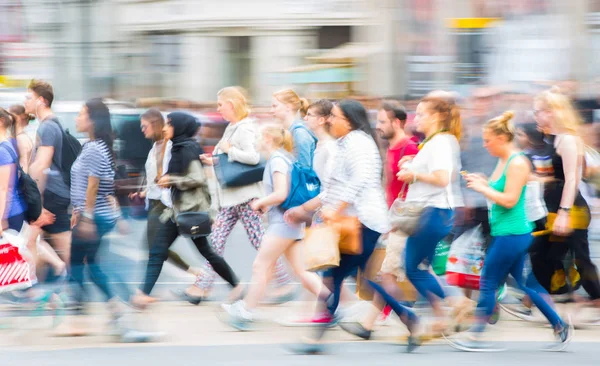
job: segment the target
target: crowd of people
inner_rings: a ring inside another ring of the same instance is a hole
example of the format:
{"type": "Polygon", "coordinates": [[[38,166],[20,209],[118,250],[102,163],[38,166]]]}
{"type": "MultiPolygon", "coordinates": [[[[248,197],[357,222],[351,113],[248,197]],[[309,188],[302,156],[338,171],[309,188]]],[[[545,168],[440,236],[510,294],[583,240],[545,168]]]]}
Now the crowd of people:
{"type": "MultiPolygon", "coordinates": [[[[275,283],[275,303],[291,301],[297,293],[290,281],[294,275],[317,302],[310,318],[299,317],[291,322],[313,326],[313,331],[291,350],[300,353],[322,352],[325,330],[339,323],[345,331],[369,340],[379,317],[395,312],[409,332],[408,352],[418,347],[424,339],[424,323],[398,282],[408,282],[431,307],[434,314],[428,332],[445,335],[473,314],[470,329],[449,343],[467,352],[493,349],[480,336],[498,312],[496,293],[510,275],[525,294],[521,311],[528,312],[535,305],[549,321],[557,340],[549,350],[563,350],[573,338],[571,321],[558,315],[550,294],[575,291],[576,285],[556,289],[554,278],[569,251],[592,307],[600,306],[600,280],[590,256],[588,230],[592,215],[579,187],[589,169],[584,142],[577,133],[580,119],[569,98],[556,89],[539,93],[533,105],[535,123],[514,124],[511,110],[491,118],[463,121],[457,96],[447,91],[431,91],[418,104],[412,129],[406,125],[407,112],[398,102],[386,101],[379,107],[375,129],[363,104],[352,100],[308,102],[290,88],[272,94],[272,123],[260,124],[253,120],[245,90],[228,86],[217,93],[218,111],[229,124],[212,154],[205,154],[195,138],[200,123],[187,112],[172,112],[165,117],[157,108],[142,113],[140,130],[154,143],[145,166],[145,185],[129,198],[146,202],[148,260],[143,285],[120,301],[96,260],[105,236],[117,227],[122,214],[115,193],[115,158],[109,108],[99,99],[87,100],[76,119],[76,129],[90,137],[82,146],[67,133],[51,110],[54,94],[50,83],[33,80],[23,104],[0,111],[0,207],[3,228],[19,231],[27,224],[29,261],[33,282],[73,283],[70,299],[77,313],[57,331],[63,335],[87,334],[79,316],[85,312],[84,270],[106,298],[114,326],[125,340],[144,341],[151,337],[122,323],[125,303],[142,312],[158,300],[151,294],[166,260],[198,277],[179,297],[195,306],[208,299],[216,274],[231,286],[231,292],[222,307],[222,320],[238,330],[252,330],[269,282],[275,283]],[[430,268],[438,244],[446,238],[451,240],[476,226],[481,226],[486,250],[478,301],[472,301],[470,291],[452,290],[430,268]],[[305,265],[307,229],[322,226],[336,228],[341,238],[355,236],[359,250],[341,252],[339,262],[321,271],[310,271],[305,265]],[[249,287],[245,287],[223,256],[227,240],[238,220],[242,223],[251,244],[257,251],[249,287]],[[354,276],[374,290],[373,307],[359,322],[344,322],[338,311],[341,302],[351,302],[354,295],[344,283],[354,276]],[[209,264],[198,272],[170,248],[179,236],[187,236],[209,264]],[[205,213],[213,223],[207,233],[184,233],[181,213],[205,213]],[[33,217],[26,198],[32,196],[20,185],[24,174],[36,181],[43,210],[33,217]],[[378,279],[361,277],[377,246],[387,247],[378,279]],[[297,180],[316,176],[318,184],[297,186],[297,180]],[[238,175],[225,177],[222,171],[227,166],[238,175]],[[211,194],[208,182],[216,179],[216,194],[211,194]],[[40,126],[32,132],[29,123],[35,117],[40,126]],[[530,257],[531,271],[524,277],[526,260],[530,257]],[[532,206],[542,208],[542,214],[532,216],[532,206]],[[49,272],[48,278],[38,278],[36,274],[49,272]],[[388,146],[382,155],[381,140],[388,146]]],[[[21,299],[35,296],[35,287],[7,294],[21,299]]]]}

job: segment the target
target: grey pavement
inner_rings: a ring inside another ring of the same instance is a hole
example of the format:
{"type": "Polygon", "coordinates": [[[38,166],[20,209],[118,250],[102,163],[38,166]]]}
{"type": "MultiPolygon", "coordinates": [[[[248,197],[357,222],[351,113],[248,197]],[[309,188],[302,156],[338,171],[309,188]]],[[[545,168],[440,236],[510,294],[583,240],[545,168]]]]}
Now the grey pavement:
{"type": "Polygon", "coordinates": [[[89,348],[69,350],[44,351],[35,353],[2,351],[0,357],[4,361],[3,365],[85,366],[128,365],[158,366],[171,365],[183,366],[203,364],[208,365],[299,365],[328,365],[332,366],[369,365],[408,365],[412,366],[449,365],[484,365],[488,366],[523,365],[531,366],[575,364],[579,366],[588,366],[597,365],[600,354],[598,347],[585,343],[572,343],[568,352],[550,353],[539,351],[545,344],[536,342],[519,343],[511,342],[501,344],[508,351],[496,353],[465,353],[456,351],[445,345],[425,346],[410,354],[404,353],[404,347],[391,344],[350,342],[331,345],[326,355],[293,355],[279,344],[223,346],[163,346],[142,346],[122,348],[89,348]]]}

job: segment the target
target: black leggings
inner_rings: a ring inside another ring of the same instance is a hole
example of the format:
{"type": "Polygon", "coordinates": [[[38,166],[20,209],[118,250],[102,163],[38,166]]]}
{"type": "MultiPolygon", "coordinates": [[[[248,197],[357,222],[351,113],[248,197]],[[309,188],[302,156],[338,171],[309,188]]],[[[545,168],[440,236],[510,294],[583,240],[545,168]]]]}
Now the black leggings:
{"type": "MultiPolygon", "coordinates": [[[[161,223],[150,249],[145,281],[142,290],[145,294],[150,294],[161,272],[164,263],[168,258],[169,249],[179,235],[178,229],[176,224],[170,220],[165,223],[161,223]]],[[[237,286],[239,282],[234,272],[223,258],[214,252],[206,237],[199,237],[192,240],[199,252],[210,264],[218,275],[220,276],[233,287],[237,286]]]]}
{"type": "Polygon", "coordinates": [[[550,236],[536,237],[529,251],[533,271],[539,283],[547,290],[551,293],[551,280],[552,276],[556,270],[563,269],[563,259],[569,250],[572,252],[577,269],[581,277],[581,284],[592,300],[600,299],[600,284],[597,269],[590,257],[590,253],[588,237],[588,230],[574,230],[572,234],[561,241],[550,241],[550,236]]]}

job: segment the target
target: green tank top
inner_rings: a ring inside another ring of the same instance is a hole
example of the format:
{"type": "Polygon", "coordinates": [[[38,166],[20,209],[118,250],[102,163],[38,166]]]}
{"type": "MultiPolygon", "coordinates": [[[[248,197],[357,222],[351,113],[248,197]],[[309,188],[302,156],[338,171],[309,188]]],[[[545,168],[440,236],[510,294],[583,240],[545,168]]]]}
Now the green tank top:
{"type": "MultiPolygon", "coordinates": [[[[526,186],[524,186],[518,201],[516,205],[509,209],[494,203],[492,204],[489,216],[492,236],[522,235],[532,232],[532,227],[527,218],[525,200],[526,202],[526,186]]],[[[495,181],[489,180],[489,186],[500,192],[504,192],[506,181],[506,172],[509,165],[513,158],[524,154],[520,153],[515,153],[508,160],[500,177],[495,181]]]]}

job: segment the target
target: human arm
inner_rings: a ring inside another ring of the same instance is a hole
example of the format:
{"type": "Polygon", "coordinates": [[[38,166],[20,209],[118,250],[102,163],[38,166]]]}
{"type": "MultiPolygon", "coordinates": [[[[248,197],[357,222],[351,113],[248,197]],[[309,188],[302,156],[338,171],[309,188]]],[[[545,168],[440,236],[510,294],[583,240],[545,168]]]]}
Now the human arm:
{"type": "Polygon", "coordinates": [[[230,139],[235,139],[235,143],[231,143],[223,140],[218,144],[218,148],[225,153],[228,154],[229,161],[235,161],[249,165],[257,165],[260,161],[260,155],[256,149],[256,132],[253,125],[241,125],[234,133],[230,139]]]}
{"type": "MultiPolygon", "coordinates": [[[[11,174],[11,168],[10,164],[0,165],[0,219],[4,219],[4,214],[6,211],[6,205],[9,200],[9,185],[11,174]]],[[[0,224],[0,236],[2,233],[2,224],[0,224]]]]}
{"type": "Polygon", "coordinates": [[[162,185],[166,188],[172,186],[176,186],[176,188],[182,191],[193,189],[207,184],[207,180],[205,172],[203,167],[199,160],[193,160],[190,164],[188,168],[187,173],[183,176],[171,174],[164,175],[159,181],[159,185],[162,185]]]}
{"type": "Polygon", "coordinates": [[[579,142],[577,136],[567,135],[563,135],[558,143],[557,149],[557,153],[561,156],[563,164],[563,170],[565,179],[559,209],[553,226],[553,230],[555,234],[563,236],[570,234],[573,230],[569,222],[569,211],[573,206],[578,190],[578,184],[581,179],[580,170],[582,163],[583,156],[579,152],[579,142]]]}
{"type": "Polygon", "coordinates": [[[294,144],[294,154],[299,164],[306,167],[311,167],[312,165],[313,153],[316,147],[316,142],[312,135],[304,128],[300,127],[293,129],[292,133],[294,144]]]}
{"type": "Polygon", "coordinates": [[[19,163],[25,173],[28,173],[29,169],[29,159],[33,148],[31,140],[26,134],[22,133],[17,136],[17,146],[19,154],[19,163]]]}
{"type": "Polygon", "coordinates": [[[468,174],[465,178],[467,181],[467,187],[476,191],[482,194],[489,200],[499,205],[508,209],[513,208],[518,202],[523,192],[523,188],[527,183],[531,170],[530,164],[525,157],[519,156],[511,160],[506,170],[506,184],[503,192],[498,191],[491,187],[486,179],[479,175],[475,174],[468,174]]]}

